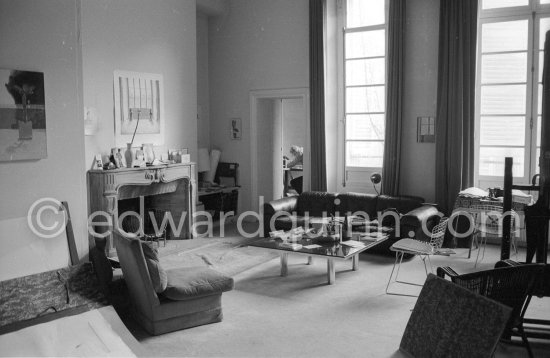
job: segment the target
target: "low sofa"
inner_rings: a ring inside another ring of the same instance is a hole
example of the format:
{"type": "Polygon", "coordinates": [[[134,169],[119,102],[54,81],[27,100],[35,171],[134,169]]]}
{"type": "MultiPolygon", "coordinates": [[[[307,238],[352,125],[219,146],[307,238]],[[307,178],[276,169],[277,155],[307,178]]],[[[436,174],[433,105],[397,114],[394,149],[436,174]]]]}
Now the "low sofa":
{"type": "MultiPolygon", "coordinates": [[[[399,228],[400,235],[394,235],[388,240],[377,245],[368,252],[391,254],[389,247],[396,241],[402,237],[413,237],[420,240],[429,240],[429,235],[421,228],[424,224],[429,233],[439,220],[438,209],[433,205],[425,204],[423,198],[411,196],[394,196],[359,193],[336,193],[311,191],[295,196],[287,197],[265,203],[263,209],[263,217],[264,237],[268,237],[271,230],[289,230],[293,227],[306,226],[308,220],[315,217],[346,216],[357,213],[366,213],[370,220],[378,219],[378,214],[382,214],[389,210],[399,212],[400,219],[399,228]],[[273,218],[273,228],[270,224],[273,218]]],[[[391,216],[386,216],[382,224],[386,226],[395,226],[391,216]]]]}

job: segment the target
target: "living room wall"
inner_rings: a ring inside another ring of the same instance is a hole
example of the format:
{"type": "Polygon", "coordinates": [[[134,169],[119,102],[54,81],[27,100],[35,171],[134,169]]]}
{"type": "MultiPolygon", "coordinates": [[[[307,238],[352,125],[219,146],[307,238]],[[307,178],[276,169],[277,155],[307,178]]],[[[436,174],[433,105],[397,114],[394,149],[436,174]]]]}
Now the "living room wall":
{"type": "Polygon", "coordinates": [[[11,278],[67,266],[69,261],[66,237],[64,233],[49,239],[40,238],[30,230],[27,224],[27,213],[34,201],[46,197],[68,201],[79,255],[83,257],[87,254],[88,242],[86,235],[86,191],[83,136],[84,131],[80,93],[81,79],[81,61],[79,52],[78,25],[79,0],[51,0],[46,2],[33,0],[0,0],[0,68],[43,71],[45,83],[47,132],[47,159],[0,163],[1,200],[0,211],[0,281],[11,278]]]}
{"type": "Polygon", "coordinates": [[[420,196],[429,202],[435,202],[435,143],[417,143],[416,139],[417,127],[417,117],[431,116],[435,118],[437,109],[437,76],[438,60],[439,0],[407,0],[406,12],[407,16],[405,36],[405,48],[403,114],[401,164],[401,193],[420,196]]]}
{"type": "Polygon", "coordinates": [[[197,146],[197,84],[196,43],[196,1],[163,0],[157,1],[143,0],[104,0],[100,1],[82,1],[82,28],[83,92],[84,106],[97,108],[98,126],[96,134],[85,137],[86,149],[85,161],[87,170],[91,167],[95,153],[108,154],[115,145],[114,127],[113,70],[121,70],[162,74],[164,79],[165,109],[165,147],[170,148],[188,148],[191,154],[192,160],[196,160],[197,146]]]}
{"type": "Polygon", "coordinates": [[[209,57],[211,146],[222,150],[222,161],[239,162],[241,190],[239,200],[239,211],[249,210],[251,201],[250,111],[249,94],[251,90],[309,87],[308,40],[308,0],[230,0],[224,13],[209,20],[209,57]],[[243,133],[241,140],[231,140],[229,133],[230,118],[242,118],[243,133]]]}

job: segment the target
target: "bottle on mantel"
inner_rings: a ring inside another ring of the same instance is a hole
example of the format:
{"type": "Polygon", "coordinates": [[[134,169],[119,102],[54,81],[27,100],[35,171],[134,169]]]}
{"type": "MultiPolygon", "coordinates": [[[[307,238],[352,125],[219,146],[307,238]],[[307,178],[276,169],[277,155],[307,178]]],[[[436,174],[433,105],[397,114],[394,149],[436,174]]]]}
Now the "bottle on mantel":
{"type": "Polygon", "coordinates": [[[132,143],[127,143],[127,148],[125,152],[125,156],[126,164],[127,168],[132,168],[133,160],[132,143]]]}

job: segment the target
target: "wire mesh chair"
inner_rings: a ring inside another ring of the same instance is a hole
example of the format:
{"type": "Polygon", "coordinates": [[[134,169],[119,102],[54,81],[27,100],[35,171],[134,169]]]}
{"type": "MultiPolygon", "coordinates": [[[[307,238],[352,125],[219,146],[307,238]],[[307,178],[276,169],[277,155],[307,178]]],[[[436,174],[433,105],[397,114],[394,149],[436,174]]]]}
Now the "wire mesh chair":
{"type": "Polygon", "coordinates": [[[507,337],[516,332],[521,338],[531,358],[533,355],[523,328],[523,319],[522,314],[524,306],[527,304],[527,298],[543,269],[543,266],[539,264],[529,264],[511,267],[502,267],[460,275],[449,267],[439,267],[437,270],[437,275],[442,278],[449,276],[452,282],[473,292],[494,300],[512,308],[512,313],[508,321],[502,337],[507,337]]]}
{"type": "Polygon", "coordinates": [[[448,223],[448,218],[443,217],[437,225],[433,228],[429,242],[407,238],[398,240],[389,248],[396,253],[396,257],[386,288],[386,294],[417,297],[415,295],[403,294],[390,292],[389,289],[396,266],[397,266],[394,282],[404,284],[418,286],[422,286],[422,284],[404,281],[398,279],[400,269],[403,258],[406,254],[411,255],[419,256],[423,262],[426,274],[428,275],[426,260],[427,258],[430,268],[429,273],[433,271],[431,263],[430,256],[435,255],[448,255],[441,252],[440,250],[443,243],[448,223]]]}
{"type": "MultiPolygon", "coordinates": [[[[475,240],[478,250],[474,267],[476,267],[479,260],[479,255],[482,247],[483,251],[481,260],[483,260],[488,236],[493,236],[502,239],[503,233],[503,222],[504,216],[502,206],[487,204],[480,204],[471,206],[474,217],[474,223],[476,226],[473,242],[475,240]]],[[[511,223],[511,231],[517,233],[516,226],[516,218],[519,218],[518,214],[512,210],[508,215],[510,215],[511,223]]],[[[518,252],[515,240],[516,234],[512,235],[511,244],[516,256],[518,252]]]]}

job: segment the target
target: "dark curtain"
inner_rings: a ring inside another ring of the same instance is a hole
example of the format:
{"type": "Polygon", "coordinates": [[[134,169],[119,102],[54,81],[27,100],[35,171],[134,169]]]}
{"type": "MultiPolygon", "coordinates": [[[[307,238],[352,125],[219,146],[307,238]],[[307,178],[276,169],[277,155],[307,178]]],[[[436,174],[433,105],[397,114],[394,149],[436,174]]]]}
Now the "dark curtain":
{"type": "Polygon", "coordinates": [[[405,18],[405,11],[406,5],[405,0],[391,0],[389,6],[388,39],[387,69],[388,67],[386,98],[386,123],[384,149],[384,157],[382,173],[382,183],[381,190],[384,194],[393,195],[399,195],[400,166],[401,137],[403,113],[403,82],[405,18]]]}
{"type": "Polygon", "coordinates": [[[309,49],[310,79],[310,106],[311,158],[311,190],[318,191],[327,191],[325,137],[325,103],[324,98],[325,94],[324,79],[325,75],[324,62],[324,45],[326,17],[326,0],[309,0],[309,40],[310,44],[309,49]]]}
{"type": "Polygon", "coordinates": [[[441,0],[440,5],[438,81],[436,129],[436,201],[440,206],[444,213],[451,213],[458,191],[473,185],[474,170],[475,86],[476,54],[476,37],[478,0],[441,0]]]}

